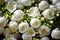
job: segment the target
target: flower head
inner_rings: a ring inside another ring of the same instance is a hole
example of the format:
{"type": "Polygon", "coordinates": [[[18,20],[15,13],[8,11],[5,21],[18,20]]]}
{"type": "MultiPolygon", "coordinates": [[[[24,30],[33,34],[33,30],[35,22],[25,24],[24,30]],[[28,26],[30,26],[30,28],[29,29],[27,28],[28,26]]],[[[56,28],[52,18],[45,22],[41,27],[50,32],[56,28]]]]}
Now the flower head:
{"type": "Polygon", "coordinates": [[[24,12],[21,10],[16,10],[12,16],[11,19],[13,21],[18,21],[22,20],[24,16],[24,12]]]}
{"type": "Polygon", "coordinates": [[[35,18],[31,19],[30,23],[31,27],[36,28],[37,28],[41,25],[41,21],[39,19],[35,18]]]}
{"type": "Polygon", "coordinates": [[[59,2],[60,0],[51,0],[52,4],[55,4],[59,2]]]}
{"type": "Polygon", "coordinates": [[[18,40],[12,35],[8,35],[6,38],[6,40],[18,40]]]}
{"type": "Polygon", "coordinates": [[[17,3],[14,1],[9,1],[6,7],[8,11],[12,13],[16,10],[17,6],[17,3]]]}
{"type": "Polygon", "coordinates": [[[60,12],[60,2],[58,2],[54,5],[57,7],[59,14],[60,12]]]}
{"type": "Polygon", "coordinates": [[[51,36],[52,38],[56,39],[60,39],[60,32],[59,28],[56,28],[52,31],[51,36]]]}
{"type": "Polygon", "coordinates": [[[13,21],[12,20],[9,24],[9,28],[11,31],[12,32],[16,32],[18,28],[18,23],[13,21]]]}
{"type": "Polygon", "coordinates": [[[49,40],[49,38],[47,37],[43,37],[39,40],[49,40]]]}
{"type": "Polygon", "coordinates": [[[50,5],[49,8],[54,11],[57,11],[57,7],[54,5],[50,5]]]}
{"type": "Polygon", "coordinates": [[[43,25],[38,29],[38,31],[40,35],[40,37],[42,37],[50,34],[50,30],[47,26],[43,25]]]}
{"type": "Polygon", "coordinates": [[[22,39],[25,40],[32,40],[32,37],[31,36],[24,33],[22,36],[22,39]]]}
{"type": "Polygon", "coordinates": [[[36,35],[35,30],[33,28],[29,28],[27,32],[26,33],[27,35],[34,36],[36,35]]]}
{"type": "Polygon", "coordinates": [[[33,7],[29,9],[29,14],[28,15],[32,17],[36,17],[41,15],[40,14],[38,7],[33,7]]]}
{"type": "Polygon", "coordinates": [[[26,32],[29,28],[29,24],[27,22],[23,22],[19,24],[18,28],[20,33],[22,33],[26,32]]]}
{"type": "Polygon", "coordinates": [[[18,3],[20,4],[20,3],[25,6],[31,6],[32,2],[31,0],[17,0],[18,3]]]}
{"type": "Polygon", "coordinates": [[[39,4],[39,8],[40,10],[44,10],[49,7],[49,5],[47,1],[41,1],[39,4]]]}
{"type": "Polygon", "coordinates": [[[42,13],[45,18],[50,20],[54,18],[54,11],[53,11],[50,9],[46,9],[46,10],[42,12],[44,13],[42,13]]]}
{"type": "Polygon", "coordinates": [[[7,22],[6,18],[4,17],[0,17],[0,27],[5,27],[7,22]]]}

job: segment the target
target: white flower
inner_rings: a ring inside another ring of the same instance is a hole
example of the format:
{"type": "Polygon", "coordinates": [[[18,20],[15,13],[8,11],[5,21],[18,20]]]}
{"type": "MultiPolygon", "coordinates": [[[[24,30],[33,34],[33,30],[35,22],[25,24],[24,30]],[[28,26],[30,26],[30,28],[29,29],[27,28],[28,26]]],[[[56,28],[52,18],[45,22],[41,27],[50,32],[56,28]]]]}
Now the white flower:
{"type": "Polygon", "coordinates": [[[25,40],[32,40],[32,37],[31,36],[24,33],[22,36],[22,39],[25,40]]]}
{"type": "Polygon", "coordinates": [[[12,13],[16,10],[17,6],[17,3],[14,1],[9,1],[6,7],[8,11],[12,13]]]}
{"type": "Polygon", "coordinates": [[[19,24],[18,28],[20,33],[22,33],[26,32],[29,28],[29,24],[27,22],[23,22],[19,24]]]}
{"type": "Polygon", "coordinates": [[[49,38],[47,37],[43,37],[39,40],[49,40],[49,38]]]}
{"type": "Polygon", "coordinates": [[[54,5],[50,5],[49,8],[54,11],[57,11],[57,7],[54,5]]]}
{"type": "Polygon", "coordinates": [[[36,28],[37,28],[41,25],[41,21],[39,19],[35,18],[31,19],[30,23],[31,27],[36,28]]]}
{"type": "Polygon", "coordinates": [[[0,17],[0,27],[5,27],[7,22],[6,18],[4,17],[0,17]]]}
{"type": "Polygon", "coordinates": [[[45,18],[50,20],[54,18],[54,11],[50,9],[45,9],[47,10],[43,11],[43,13],[42,13],[45,18]]]}
{"type": "Polygon", "coordinates": [[[9,29],[12,31],[10,32],[14,32],[17,31],[18,27],[18,23],[13,21],[12,20],[9,24],[9,29]]]}
{"type": "Polygon", "coordinates": [[[0,28],[0,34],[3,33],[4,29],[5,28],[0,28]]]}
{"type": "Polygon", "coordinates": [[[40,14],[38,7],[33,7],[29,9],[29,14],[28,15],[32,17],[36,17],[41,15],[40,14]]]}
{"type": "Polygon", "coordinates": [[[23,9],[24,7],[25,6],[21,4],[17,4],[17,8],[19,9],[23,9]]]}
{"type": "Polygon", "coordinates": [[[5,37],[11,33],[9,28],[5,28],[7,29],[4,29],[3,35],[5,35],[5,37]]]}
{"type": "Polygon", "coordinates": [[[44,10],[49,7],[49,5],[47,1],[41,1],[39,4],[39,8],[40,10],[44,10]]]}
{"type": "Polygon", "coordinates": [[[50,28],[49,30],[48,26],[42,25],[38,30],[38,31],[40,35],[40,37],[42,37],[50,34],[50,28]]]}
{"type": "Polygon", "coordinates": [[[20,3],[25,6],[31,6],[32,2],[31,0],[17,0],[18,3],[20,3]]]}
{"type": "Polygon", "coordinates": [[[52,3],[55,4],[59,2],[60,0],[51,0],[52,3]]]}
{"type": "Polygon", "coordinates": [[[22,10],[16,10],[12,16],[11,19],[13,21],[19,21],[23,19],[24,13],[22,10]]]}
{"type": "Polygon", "coordinates": [[[8,35],[5,40],[18,40],[12,35],[8,35]]]}
{"type": "Polygon", "coordinates": [[[36,35],[35,31],[31,26],[31,29],[30,27],[26,33],[27,35],[34,36],[36,35]]]}
{"type": "Polygon", "coordinates": [[[51,36],[52,38],[56,39],[60,39],[60,32],[59,28],[56,28],[52,31],[51,36]]]}
{"type": "Polygon", "coordinates": [[[17,8],[19,9],[23,9],[24,7],[24,5],[20,2],[23,0],[17,0],[17,8]]]}
{"type": "Polygon", "coordinates": [[[60,12],[60,2],[59,2],[55,4],[57,6],[59,14],[60,12]]]}

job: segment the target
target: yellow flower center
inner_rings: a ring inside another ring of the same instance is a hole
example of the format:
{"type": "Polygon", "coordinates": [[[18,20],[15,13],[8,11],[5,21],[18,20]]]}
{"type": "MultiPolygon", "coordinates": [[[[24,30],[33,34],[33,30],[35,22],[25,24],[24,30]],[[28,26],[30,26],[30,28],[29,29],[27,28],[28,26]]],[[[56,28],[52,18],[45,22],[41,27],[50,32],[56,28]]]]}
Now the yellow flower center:
{"type": "Polygon", "coordinates": [[[28,12],[30,12],[31,15],[34,11],[34,9],[32,9],[28,12]]]}
{"type": "Polygon", "coordinates": [[[25,30],[25,26],[24,25],[21,27],[21,31],[25,30]]]}
{"type": "Polygon", "coordinates": [[[52,12],[50,10],[48,15],[51,17],[53,17],[52,12]]]}
{"type": "Polygon", "coordinates": [[[43,34],[47,31],[44,29],[42,29],[41,32],[43,34]]]}
{"type": "Polygon", "coordinates": [[[32,35],[33,34],[33,30],[30,29],[28,32],[29,35],[32,35]]]}
{"type": "Polygon", "coordinates": [[[15,8],[14,7],[11,3],[9,6],[9,7],[11,10],[15,8]]]}
{"type": "Polygon", "coordinates": [[[38,24],[38,22],[36,20],[34,24],[36,27],[38,24]]]}

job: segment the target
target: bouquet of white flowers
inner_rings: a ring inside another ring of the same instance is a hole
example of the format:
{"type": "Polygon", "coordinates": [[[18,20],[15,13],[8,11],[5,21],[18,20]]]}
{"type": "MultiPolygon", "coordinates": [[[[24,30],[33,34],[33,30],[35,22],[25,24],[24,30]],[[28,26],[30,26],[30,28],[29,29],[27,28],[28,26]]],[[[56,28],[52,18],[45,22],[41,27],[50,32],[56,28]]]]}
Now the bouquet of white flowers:
{"type": "Polygon", "coordinates": [[[0,40],[60,40],[60,26],[59,28],[60,24],[60,0],[0,0],[0,36],[1,34],[0,38],[1,36],[0,40]]]}

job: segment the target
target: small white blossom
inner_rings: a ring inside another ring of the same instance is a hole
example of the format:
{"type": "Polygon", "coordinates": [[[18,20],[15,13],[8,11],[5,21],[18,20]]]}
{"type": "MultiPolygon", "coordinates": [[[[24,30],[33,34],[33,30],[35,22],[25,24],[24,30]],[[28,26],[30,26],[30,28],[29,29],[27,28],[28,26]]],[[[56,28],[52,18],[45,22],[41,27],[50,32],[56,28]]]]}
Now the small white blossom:
{"type": "Polygon", "coordinates": [[[13,35],[9,35],[4,39],[7,40],[17,40],[13,35]]]}
{"type": "Polygon", "coordinates": [[[34,36],[36,35],[35,31],[31,26],[31,29],[30,27],[26,33],[27,35],[34,36]]]}
{"type": "Polygon", "coordinates": [[[8,11],[12,13],[16,10],[17,6],[17,3],[14,1],[9,1],[6,7],[8,11]]]}
{"type": "Polygon", "coordinates": [[[32,40],[32,37],[31,36],[24,33],[22,36],[22,39],[25,40],[32,40]]]}
{"type": "Polygon", "coordinates": [[[47,1],[41,1],[39,4],[39,8],[40,10],[44,10],[49,7],[49,5],[47,1]]]}
{"type": "Polygon", "coordinates": [[[24,7],[24,5],[20,2],[23,0],[17,0],[17,8],[19,9],[23,9],[24,7]]]}
{"type": "Polygon", "coordinates": [[[40,37],[42,37],[50,34],[50,28],[49,30],[48,26],[42,25],[38,30],[38,31],[40,35],[40,37]]]}
{"type": "Polygon", "coordinates": [[[50,5],[49,8],[54,11],[57,11],[57,7],[54,5],[50,5]]]}
{"type": "Polygon", "coordinates": [[[59,14],[60,12],[60,2],[59,2],[55,4],[57,6],[59,14]]]}
{"type": "Polygon", "coordinates": [[[59,2],[60,0],[51,0],[52,4],[55,4],[59,2]]]}
{"type": "Polygon", "coordinates": [[[13,21],[12,20],[9,24],[9,29],[12,31],[10,32],[14,32],[17,31],[18,27],[18,23],[13,21]]]}
{"type": "Polygon", "coordinates": [[[21,4],[17,4],[17,8],[19,9],[23,9],[24,7],[25,6],[21,4]]]}
{"type": "Polygon", "coordinates": [[[7,22],[6,18],[4,17],[0,17],[0,27],[5,27],[7,22]]]}
{"type": "Polygon", "coordinates": [[[59,28],[56,28],[52,31],[51,36],[52,38],[56,39],[60,39],[60,32],[59,28]]]}
{"type": "Polygon", "coordinates": [[[17,0],[18,3],[20,3],[25,6],[31,6],[32,2],[31,0],[17,0]]]}
{"type": "Polygon", "coordinates": [[[29,14],[28,15],[32,17],[36,17],[41,15],[40,14],[38,7],[33,7],[29,9],[29,14]]]}
{"type": "Polygon", "coordinates": [[[18,28],[20,33],[22,33],[26,32],[29,28],[29,24],[27,22],[23,22],[19,24],[18,28]]]}
{"type": "Polygon", "coordinates": [[[41,21],[39,19],[35,18],[31,19],[30,23],[31,27],[36,28],[37,28],[41,25],[41,21]]]}
{"type": "Polygon", "coordinates": [[[43,37],[39,40],[49,40],[49,38],[47,37],[43,37]]]}
{"type": "Polygon", "coordinates": [[[23,19],[24,13],[22,10],[16,10],[12,16],[11,19],[13,21],[19,21],[23,19]]]}
{"type": "Polygon", "coordinates": [[[43,11],[42,15],[47,19],[51,20],[52,19],[54,18],[54,11],[53,11],[50,9],[45,9],[47,10],[43,11]]]}

